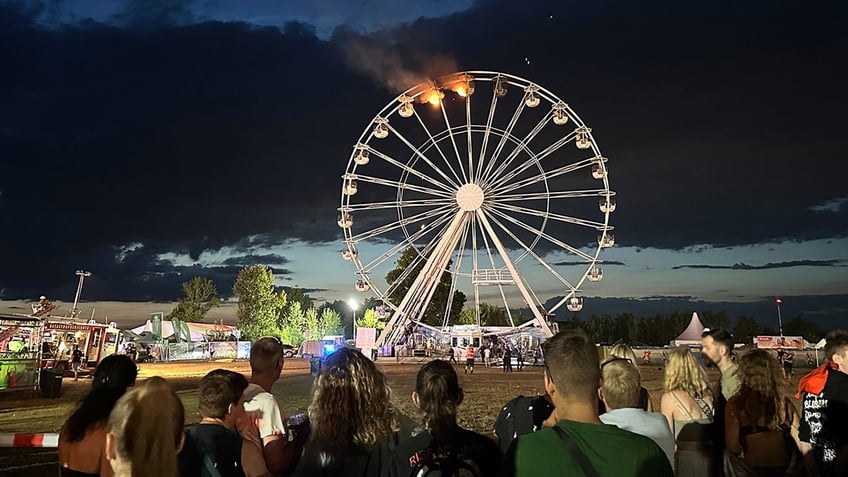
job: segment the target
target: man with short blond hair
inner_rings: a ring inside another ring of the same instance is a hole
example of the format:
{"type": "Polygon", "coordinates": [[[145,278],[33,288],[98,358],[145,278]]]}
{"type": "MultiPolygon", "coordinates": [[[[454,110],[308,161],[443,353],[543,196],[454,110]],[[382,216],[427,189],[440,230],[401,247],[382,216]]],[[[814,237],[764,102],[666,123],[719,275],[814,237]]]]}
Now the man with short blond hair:
{"type": "Polygon", "coordinates": [[[665,417],[659,413],[650,413],[639,407],[639,399],[641,387],[641,377],[638,369],[625,358],[614,358],[604,362],[601,366],[603,384],[601,388],[600,396],[605,405],[607,412],[600,415],[600,420],[604,423],[648,437],[652,440],[662,449],[669,461],[670,465],[674,466],[675,441],[665,417]]]}
{"type": "Polygon", "coordinates": [[[245,439],[242,448],[242,461],[246,477],[254,477],[283,474],[292,471],[302,450],[305,436],[298,436],[290,441],[285,416],[281,410],[276,398],[271,392],[272,387],[280,378],[284,364],[284,353],[282,342],[277,337],[263,337],[252,344],[250,356],[251,376],[250,383],[243,393],[245,418],[238,428],[245,439]]]}

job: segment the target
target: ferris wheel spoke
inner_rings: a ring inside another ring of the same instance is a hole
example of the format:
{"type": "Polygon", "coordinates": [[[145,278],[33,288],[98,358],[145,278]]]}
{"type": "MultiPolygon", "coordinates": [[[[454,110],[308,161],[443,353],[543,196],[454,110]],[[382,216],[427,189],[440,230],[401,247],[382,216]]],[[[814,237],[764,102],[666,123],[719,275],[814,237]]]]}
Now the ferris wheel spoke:
{"type": "Polygon", "coordinates": [[[497,162],[497,158],[506,144],[507,138],[512,137],[512,132],[525,106],[525,102],[521,101],[515,111],[506,129],[501,136],[499,141],[488,163],[482,176],[484,178],[488,177],[492,169],[497,162]]]}
{"type": "Polygon", "coordinates": [[[492,188],[498,188],[519,175],[525,170],[535,164],[540,162],[548,156],[552,154],[575,138],[577,133],[572,132],[556,141],[534,156],[532,155],[524,162],[508,173],[494,181],[491,185],[492,188]]]}
{"type": "MultiPolygon", "coordinates": [[[[469,182],[468,181],[468,177],[463,166],[463,161],[458,149],[454,135],[455,134],[449,134],[449,138],[455,152],[456,156],[457,163],[465,183],[469,182]]],[[[446,131],[452,131],[452,127],[449,120],[443,100],[439,102],[439,103],[442,114],[446,127],[446,131]]]]}
{"type": "MultiPolygon", "coordinates": [[[[445,180],[455,188],[453,189],[460,187],[451,178],[433,164],[428,157],[415,146],[401,133],[389,124],[389,129],[418,157],[424,161],[445,180]]],[[[400,164],[397,160],[391,159],[391,163],[397,163],[398,166],[412,174],[426,176],[411,167],[404,164],[400,164]]],[[[379,156],[387,160],[388,156],[382,154],[377,151],[379,156]]],[[[451,189],[440,182],[437,183],[446,189],[451,189]]],[[[424,179],[430,181],[435,181],[435,179],[424,179]]]]}
{"type": "Polygon", "coordinates": [[[491,212],[501,217],[519,227],[538,235],[551,243],[560,247],[568,251],[573,254],[578,256],[589,262],[593,261],[594,257],[566,243],[535,227],[529,225],[512,217],[505,213],[496,209],[492,209],[491,212]]]}
{"type": "MultiPolygon", "coordinates": [[[[438,243],[441,238],[446,232],[452,221],[455,216],[454,214],[446,214],[433,222],[432,228],[441,227],[434,235],[429,242],[419,249],[420,251],[413,260],[411,264],[407,266],[403,272],[390,288],[393,292],[409,275],[416,268],[416,264],[421,260],[425,260],[438,243]]],[[[400,243],[401,249],[405,245],[410,244],[415,245],[411,239],[400,243]]]]}
{"type": "Polygon", "coordinates": [[[446,198],[441,198],[439,199],[422,199],[395,201],[374,202],[366,203],[358,203],[354,205],[348,205],[344,207],[345,211],[354,212],[365,210],[387,209],[401,207],[406,207],[410,208],[431,206],[448,205],[455,202],[454,200],[446,198]]]}
{"type": "Polygon", "coordinates": [[[585,168],[591,165],[594,158],[590,158],[572,164],[568,164],[552,170],[534,175],[509,184],[500,185],[497,190],[497,194],[509,192],[534,184],[543,179],[549,180],[555,177],[585,168]]]}
{"type": "Polygon", "coordinates": [[[533,200],[562,199],[572,198],[593,197],[599,197],[607,192],[603,189],[589,189],[587,190],[582,190],[547,192],[522,193],[514,194],[493,194],[491,198],[499,202],[507,202],[533,200]]]}
{"type": "Polygon", "coordinates": [[[467,94],[465,99],[466,109],[466,124],[468,167],[468,175],[470,178],[474,178],[473,157],[472,134],[471,109],[471,94],[467,94]]]}
{"type": "Polygon", "coordinates": [[[343,178],[381,185],[398,189],[403,189],[410,190],[434,196],[452,199],[453,197],[453,193],[447,191],[435,189],[418,185],[387,179],[351,173],[346,174],[343,178]]]}
{"type": "Polygon", "coordinates": [[[443,206],[417,214],[376,228],[351,237],[349,241],[358,242],[366,240],[406,226],[423,220],[427,220],[436,216],[441,215],[450,210],[454,206],[443,206]]]}
{"type": "Polygon", "coordinates": [[[435,166],[429,159],[425,159],[428,165],[430,165],[433,169],[438,171],[453,185],[457,188],[459,188],[459,184],[463,182],[444,153],[438,143],[421,117],[415,109],[414,114],[422,128],[428,136],[430,142],[436,149],[455,179],[455,181],[447,178],[443,171],[435,166]]]}
{"type": "Polygon", "coordinates": [[[603,230],[607,226],[603,223],[565,215],[542,211],[508,204],[499,204],[495,203],[493,207],[524,214],[555,220],[561,222],[588,227],[594,228],[598,230],[603,230]]]}
{"type": "Polygon", "coordinates": [[[489,218],[522,247],[544,268],[550,273],[561,283],[572,290],[574,287],[568,280],[563,277],[533,250],[533,248],[528,246],[496,217],[490,214],[489,218]]]}
{"type": "Polygon", "coordinates": [[[462,260],[468,236],[468,232],[471,225],[469,221],[464,228],[457,251],[457,259],[454,264],[452,273],[454,278],[451,282],[447,300],[443,323],[443,328],[447,327],[452,310],[453,300],[456,290],[457,278],[461,269],[462,260]]]}
{"type": "Polygon", "coordinates": [[[551,114],[550,112],[545,115],[525,137],[524,139],[517,143],[513,149],[507,157],[492,174],[483,178],[481,182],[485,184],[491,181],[496,181],[499,176],[504,173],[522,150],[527,150],[532,159],[533,154],[529,152],[529,145],[538,134],[549,122],[551,114]]]}
{"type": "Polygon", "coordinates": [[[478,162],[478,167],[475,174],[475,182],[479,183],[481,178],[481,174],[483,167],[492,125],[497,104],[498,96],[497,94],[492,94],[492,100],[490,106],[489,111],[478,162]]]}
{"type": "Polygon", "coordinates": [[[440,235],[444,230],[451,217],[451,214],[446,214],[431,223],[429,228],[422,228],[412,234],[404,241],[400,241],[386,252],[361,267],[366,273],[370,272],[400,251],[428,233],[433,229],[444,224],[441,230],[435,234],[440,235]]]}
{"type": "MultiPolygon", "coordinates": [[[[449,186],[409,166],[373,148],[369,147],[369,150],[375,155],[404,171],[436,186],[447,191],[453,190],[449,186]]],[[[426,157],[416,148],[410,145],[415,153],[420,157],[426,157]]]]}

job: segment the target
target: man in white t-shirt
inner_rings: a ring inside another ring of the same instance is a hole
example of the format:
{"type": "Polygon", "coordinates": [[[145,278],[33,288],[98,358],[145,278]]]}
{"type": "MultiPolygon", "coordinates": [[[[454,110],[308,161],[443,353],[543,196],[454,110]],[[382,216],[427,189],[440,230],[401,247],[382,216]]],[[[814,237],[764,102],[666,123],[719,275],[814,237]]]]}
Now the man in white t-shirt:
{"type": "Polygon", "coordinates": [[[673,469],[674,466],[675,441],[666,419],[661,413],[650,413],[639,407],[639,398],[641,386],[641,379],[638,369],[626,359],[620,358],[612,358],[601,365],[602,378],[601,397],[608,411],[599,417],[602,422],[652,439],[666,455],[673,469]]]}
{"type": "Polygon", "coordinates": [[[290,441],[285,415],[281,410],[276,398],[270,391],[273,385],[280,377],[284,365],[283,346],[277,337],[263,337],[252,344],[250,358],[251,372],[250,383],[243,393],[245,413],[245,417],[239,425],[239,430],[245,440],[242,447],[242,462],[246,477],[255,477],[277,475],[292,471],[301,452],[305,436],[298,436],[290,441]]]}

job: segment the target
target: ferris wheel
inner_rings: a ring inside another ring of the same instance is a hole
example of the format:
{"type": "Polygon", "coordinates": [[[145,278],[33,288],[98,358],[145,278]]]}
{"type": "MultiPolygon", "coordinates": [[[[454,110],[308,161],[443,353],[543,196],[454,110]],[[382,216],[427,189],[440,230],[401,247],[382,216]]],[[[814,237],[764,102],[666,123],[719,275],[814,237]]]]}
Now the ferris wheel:
{"type": "Polygon", "coordinates": [[[505,311],[511,327],[536,326],[550,337],[549,317],[564,305],[568,311],[579,311],[584,305],[579,293],[585,282],[598,282],[604,277],[599,256],[602,250],[615,244],[609,219],[616,205],[608,180],[607,164],[593,135],[571,107],[547,89],[517,76],[491,71],[465,71],[415,85],[389,102],[373,119],[353,146],[342,181],[338,223],[344,234],[343,258],[353,263],[359,276],[355,283],[356,290],[373,292],[384,304],[383,312],[391,317],[377,344],[396,344],[409,323],[421,324],[426,314],[438,313],[443,329],[457,313],[454,297],[461,291],[466,297],[465,307],[474,311],[474,320],[479,327],[482,309],[494,307],[505,311]],[[389,283],[384,278],[400,259],[405,261],[402,272],[389,283]],[[448,285],[447,299],[433,300],[448,285]],[[528,322],[515,315],[528,312],[533,316],[528,322]]]}

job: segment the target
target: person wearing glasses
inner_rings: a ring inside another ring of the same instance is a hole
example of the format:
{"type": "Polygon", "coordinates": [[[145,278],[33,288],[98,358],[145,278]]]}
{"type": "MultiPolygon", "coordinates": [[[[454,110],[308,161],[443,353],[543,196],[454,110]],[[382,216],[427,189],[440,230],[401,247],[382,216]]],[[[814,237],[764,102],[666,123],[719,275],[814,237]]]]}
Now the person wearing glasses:
{"type": "Polygon", "coordinates": [[[607,411],[599,416],[603,423],[612,425],[650,438],[662,449],[669,461],[670,466],[674,464],[675,443],[673,435],[664,416],[659,413],[648,412],[640,406],[641,386],[641,377],[636,367],[626,358],[613,358],[606,360],[601,366],[603,382],[600,395],[607,411]]]}
{"type": "Polygon", "coordinates": [[[512,444],[504,459],[504,474],[519,476],[551,475],[551,470],[556,468],[559,475],[613,476],[621,477],[653,476],[658,477],[673,476],[672,469],[665,454],[650,438],[603,423],[599,418],[597,400],[601,377],[598,349],[584,332],[568,330],[559,333],[543,343],[545,363],[544,385],[555,406],[553,417],[557,422],[551,427],[518,437],[512,444]]]}
{"type": "Polygon", "coordinates": [[[284,349],[281,341],[275,337],[263,337],[252,344],[250,355],[251,376],[247,388],[243,391],[244,409],[244,417],[238,424],[238,429],[244,440],[242,447],[242,463],[244,472],[247,477],[262,477],[287,473],[292,471],[301,453],[306,437],[305,432],[291,436],[285,422],[285,417],[275,397],[271,392],[272,387],[280,378],[284,364],[284,349]]]}

